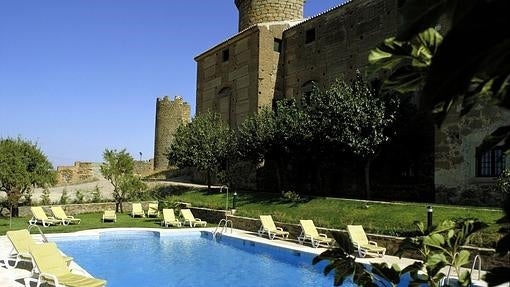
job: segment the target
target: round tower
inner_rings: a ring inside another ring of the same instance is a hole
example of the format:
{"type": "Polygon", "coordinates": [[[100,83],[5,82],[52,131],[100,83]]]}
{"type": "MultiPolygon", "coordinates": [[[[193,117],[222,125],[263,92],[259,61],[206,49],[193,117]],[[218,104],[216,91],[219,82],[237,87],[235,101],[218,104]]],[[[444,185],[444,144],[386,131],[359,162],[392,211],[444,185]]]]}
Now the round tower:
{"type": "Polygon", "coordinates": [[[237,6],[239,13],[239,31],[242,31],[252,25],[261,23],[270,22],[292,20],[299,20],[304,18],[304,4],[306,0],[235,0],[235,5],[237,6]]]}
{"type": "Polygon", "coordinates": [[[169,100],[168,96],[157,99],[156,106],[155,133],[154,158],[154,170],[163,170],[168,168],[169,164],[167,153],[176,131],[179,126],[184,123],[188,123],[190,118],[190,106],[180,97],[176,97],[173,101],[169,100]]]}

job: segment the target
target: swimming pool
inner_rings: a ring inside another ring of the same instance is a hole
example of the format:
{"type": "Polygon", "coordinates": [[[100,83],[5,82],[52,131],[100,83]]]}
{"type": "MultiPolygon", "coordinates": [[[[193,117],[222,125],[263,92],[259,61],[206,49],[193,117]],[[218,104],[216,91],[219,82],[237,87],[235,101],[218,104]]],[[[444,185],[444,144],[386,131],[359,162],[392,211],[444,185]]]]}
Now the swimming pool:
{"type": "Polygon", "coordinates": [[[171,234],[147,231],[136,231],[132,232],[120,231],[110,232],[101,232],[99,236],[82,237],[75,239],[57,238],[53,239],[66,254],[74,257],[76,262],[94,276],[108,280],[108,287],[141,286],[198,286],[236,286],[240,287],[259,286],[333,286],[333,276],[325,277],[322,273],[324,265],[312,266],[311,262],[314,254],[274,246],[224,235],[219,239],[213,239],[211,233],[203,231],[180,232],[171,234]]]}

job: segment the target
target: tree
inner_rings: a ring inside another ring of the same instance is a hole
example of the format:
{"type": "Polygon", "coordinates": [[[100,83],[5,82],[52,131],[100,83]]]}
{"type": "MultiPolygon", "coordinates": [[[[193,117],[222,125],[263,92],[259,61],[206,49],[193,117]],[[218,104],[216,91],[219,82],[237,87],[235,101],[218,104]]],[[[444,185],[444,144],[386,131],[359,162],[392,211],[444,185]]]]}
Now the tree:
{"type": "Polygon", "coordinates": [[[120,151],[105,149],[103,155],[104,161],[100,168],[102,174],[114,187],[113,195],[116,203],[116,212],[123,212],[123,202],[129,197],[132,192],[142,190],[146,188],[146,185],[142,182],[140,178],[134,175],[134,158],[124,149],[120,151]]]}
{"type": "Polygon", "coordinates": [[[24,140],[20,138],[14,139],[6,138],[8,139],[0,139],[0,191],[6,192],[8,202],[11,207],[13,216],[18,217],[18,205],[23,197],[28,195],[33,187],[47,187],[56,184],[57,179],[56,174],[46,156],[36,145],[29,141],[24,140]]]}
{"type": "Polygon", "coordinates": [[[179,126],[174,136],[173,142],[171,144],[168,151],[168,158],[170,163],[174,164],[180,168],[189,167],[193,167],[198,170],[206,173],[208,189],[210,190],[213,173],[225,168],[229,154],[232,150],[232,132],[221,119],[218,114],[208,112],[203,114],[197,115],[189,124],[179,126]]]}
{"type": "Polygon", "coordinates": [[[276,164],[277,189],[284,193],[283,183],[286,182],[286,173],[284,172],[291,159],[290,158],[306,145],[311,136],[311,132],[307,129],[308,115],[294,101],[286,100],[277,102],[274,110],[268,107],[261,109],[258,113],[251,116],[242,123],[237,134],[236,143],[236,148],[238,155],[241,160],[247,160],[257,165],[267,160],[273,160],[276,164]]]}
{"type": "Polygon", "coordinates": [[[365,175],[366,197],[370,199],[370,164],[375,157],[380,146],[389,140],[388,129],[395,120],[398,107],[398,99],[388,94],[385,98],[378,97],[358,73],[353,81],[349,83],[339,79],[323,92],[316,86],[310,95],[305,97],[302,102],[303,108],[310,119],[308,130],[312,130],[314,140],[320,142],[317,147],[327,146],[330,150],[340,150],[349,154],[353,154],[365,162],[365,175]]]}

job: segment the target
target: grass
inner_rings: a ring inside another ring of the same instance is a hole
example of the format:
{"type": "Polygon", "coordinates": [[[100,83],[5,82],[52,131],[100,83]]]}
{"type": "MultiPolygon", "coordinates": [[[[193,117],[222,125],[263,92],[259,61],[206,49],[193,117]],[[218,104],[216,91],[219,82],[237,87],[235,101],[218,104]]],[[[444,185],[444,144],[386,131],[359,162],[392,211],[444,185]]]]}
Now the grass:
{"type": "MultiPolygon", "coordinates": [[[[367,207],[366,202],[362,201],[320,197],[308,198],[298,203],[287,201],[278,194],[266,193],[242,193],[237,196],[237,210],[236,215],[255,218],[262,214],[271,214],[276,221],[298,224],[300,219],[312,219],[317,226],[338,229],[345,229],[347,224],[362,224],[367,232],[381,234],[399,236],[408,236],[416,232],[415,221],[426,222],[427,218],[426,204],[421,203],[393,203],[369,202],[367,207]]],[[[472,245],[483,247],[494,247],[496,242],[501,236],[496,232],[499,228],[495,222],[504,215],[500,209],[492,209],[438,205],[433,205],[434,210],[433,219],[435,224],[450,219],[477,218],[490,226],[472,237],[472,245]]],[[[101,223],[101,213],[88,213],[77,216],[83,220],[80,225],[58,226],[43,228],[44,233],[69,232],[88,229],[115,227],[160,227],[160,219],[150,218],[132,218],[127,214],[117,214],[117,223],[101,223]]],[[[217,209],[226,209],[226,193],[212,192],[201,190],[186,191],[182,190],[174,190],[174,195],[165,198],[170,202],[190,202],[193,206],[217,209]]],[[[27,227],[28,218],[15,218],[11,229],[19,229],[27,227]]],[[[0,234],[4,234],[9,228],[9,218],[0,218],[0,234]]],[[[230,192],[229,197],[232,206],[232,196],[230,192]]]]}
{"type": "MultiPolygon", "coordinates": [[[[262,214],[271,214],[276,221],[292,223],[298,223],[300,219],[312,219],[317,226],[339,229],[345,229],[348,224],[362,224],[367,232],[381,234],[397,236],[409,236],[417,230],[414,221],[427,222],[427,214],[426,203],[393,203],[369,202],[367,207],[364,201],[319,197],[310,198],[298,203],[294,203],[284,199],[279,194],[263,193],[245,193],[238,195],[236,215],[257,218],[262,214]]],[[[487,209],[483,208],[433,205],[433,223],[464,218],[476,218],[488,224],[488,228],[473,236],[471,244],[482,247],[494,247],[496,242],[501,236],[496,232],[499,228],[495,222],[504,215],[500,209],[487,209]]],[[[197,190],[167,197],[168,201],[179,201],[190,202],[193,206],[197,206],[218,209],[226,209],[226,193],[211,193],[197,190]]]]}
{"type": "MultiPolygon", "coordinates": [[[[133,227],[137,227],[156,228],[160,227],[161,218],[133,218],[125,212],[125,214],[117,213],[117,222],[102,222],[102,213],[86,213],[75,216],[81,219],[81,224],[74,224],[65,226],[59,225],[47,227],[40,227],[44,233],[60,233],[71,232],[89,229],[104,228],[133,227]]],[[[14,230],[27,228],[29,217],[12,218],[12,228],[9,229],[9,218],[0,217],[0,234],[5,235],[6,231],[10,230],[14,230]]],[[[36,233],[38,231],[31,231],[36,233]]]]}

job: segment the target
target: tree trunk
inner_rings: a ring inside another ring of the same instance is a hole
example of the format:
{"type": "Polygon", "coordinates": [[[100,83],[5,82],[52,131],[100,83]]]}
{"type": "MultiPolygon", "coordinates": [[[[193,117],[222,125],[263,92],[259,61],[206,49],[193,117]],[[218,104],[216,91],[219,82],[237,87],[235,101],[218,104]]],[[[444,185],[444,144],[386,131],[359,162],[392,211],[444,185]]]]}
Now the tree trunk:
{"type": "Polygon", "coordinates": [[[16,201],[15,203],[11,203],[11,208],[10,212],[12,212],[11,215],[13,217],[17,217],[15,218],[19,217],[19,209],[18,204],[16,201]]]}
{"type": "Polygon", "coordinates": [[[119,207],[120,205],[119,201],[116,201],[116,209],[115,207],[117,214],[119,211],[119,207]]]}
{"type": "Polygon", "coordinates": [[[208,192],[211,192],[211,171],[209,170],[207,170],[207,176],[206,174],[207,180],[208,192]]]}
{"type": "Polygon", "coordinates": [[[371,199],[370,180],[370,170],[371,160],[367,160],[365,166],[365,193],[366,199],[371,199]]]}

